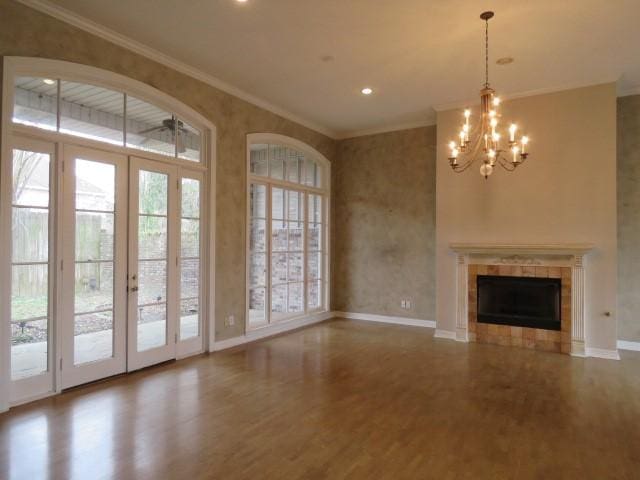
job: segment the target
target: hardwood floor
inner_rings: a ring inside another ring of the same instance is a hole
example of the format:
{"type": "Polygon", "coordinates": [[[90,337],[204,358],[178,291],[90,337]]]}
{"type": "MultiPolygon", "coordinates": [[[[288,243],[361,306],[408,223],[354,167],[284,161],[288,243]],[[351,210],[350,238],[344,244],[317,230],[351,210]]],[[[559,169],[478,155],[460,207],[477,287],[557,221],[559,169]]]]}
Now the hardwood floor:
{"type": "Polygon", "coordinates": [[[7,479],[241,479],[640,479],[640,353],[622,352],[622,361],[571,358],[565,355],[481,344],[462,344],[433,338],[433,330],[344,320],[335,320],[233,351],[217,353],[158,367],[80,389],[14,409],[0,416],[0,478],[7,479]]]}

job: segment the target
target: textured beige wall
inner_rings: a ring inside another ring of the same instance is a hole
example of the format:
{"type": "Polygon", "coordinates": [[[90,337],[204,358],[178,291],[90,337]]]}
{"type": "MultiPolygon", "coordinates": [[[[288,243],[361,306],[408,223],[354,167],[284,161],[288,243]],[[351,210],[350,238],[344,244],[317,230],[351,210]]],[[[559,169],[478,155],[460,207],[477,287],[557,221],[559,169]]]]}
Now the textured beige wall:
{"type": "Polygon", "coordinates": [[[640,95],[618,98],[618,260],[618,339],[631,341],[640,341],[640,95]]]}
{"type": "Polygon", "coordinates": [[[216,338],[220,340],[243,334],[245,310],[245,270],[246,134],[254,132],[277,133],[294,137],[310,145],[332,160],[336,142],[325,136],[259,108],[199,81],[97,37],[10,0],[0,0],[0,56],[28,56],[63,60],[93,66],[121,74],[146,83],[181,101],[196,110],[217,126],[217,174],[216,197],[217,202],[216,267],[216,338]],[[224,327],[224,317],[235,314],[236,324],[230,327],[224,327]]]}
{"type": "Polygon", "coordinates": [[[617,268],[616,221],[616,95],[614,83],[519,99],[503,103],[503,118],[513,120],[525,127],[532,140],[530,159],[514,173],[509,174],[499,169],[486,182],[475,168],[462,174],[454,174],[448,166],[446,145],[460,126],[460,111],[439,112],[438,119],[437,208],[437,287],[436,291],[438,328],[455,331],[455,257],[449,249],[449,242],[526,243],[555,243],[592,242],[597,249],[587,257],[585,285],[585,319],[587,346],[612,349],[616,346],[616,290],[617,268]],[[612,317],[605,317],[604,311],[611,311],[612,317]]]}
{"type": "Polygon", "coordinates": [[[427,127],[368,136],[339,141],[337,157],[333,165],[333,239],[333,305],[336,310],[354,312],[408,317],[433,320],[435,309],[435,267],[434,263],[435,231],[435,152],[436,126],[427,127]],[[412,300],[412,308],[408,310],[400,308],[400,301],[404,298],[412,300]]]}

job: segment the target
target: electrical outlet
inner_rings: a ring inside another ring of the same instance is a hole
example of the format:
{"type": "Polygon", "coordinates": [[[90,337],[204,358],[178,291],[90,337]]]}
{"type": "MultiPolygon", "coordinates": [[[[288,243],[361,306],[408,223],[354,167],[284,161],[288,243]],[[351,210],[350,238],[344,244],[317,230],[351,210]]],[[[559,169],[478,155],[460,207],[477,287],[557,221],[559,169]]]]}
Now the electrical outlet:
{"type": "Polygon", "coordinates": [[[406,300],[405,303],[405,307],[406,309],[410,309],[412,308],[412,304],[411,300],[406,300]]]}
{"type": "Polygon", "coordinates": [[[231,315],[227,317],[225,322],[226,326],[231,326],[235,325],[235,316],[233,315],[231,315]]]}
{"type": "Polygon", "coordinates": [[[402,309],[405,309],[406,307],[406,302],[405,300],[401,300],[400,304],[402,309]]]}

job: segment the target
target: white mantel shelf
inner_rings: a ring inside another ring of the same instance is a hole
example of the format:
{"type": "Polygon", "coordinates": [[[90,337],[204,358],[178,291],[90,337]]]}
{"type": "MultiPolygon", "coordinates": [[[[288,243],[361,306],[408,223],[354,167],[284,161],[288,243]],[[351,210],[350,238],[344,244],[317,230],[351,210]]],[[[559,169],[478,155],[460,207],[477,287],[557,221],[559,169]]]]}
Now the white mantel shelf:
{"type": "Polygon", "coordinates": [[[497,244],[475,243],[450,243],[450,249],[459,254],[492,255],[518,254],[523,255],[565,255],[569,256],[584,255],[594,248],[594,244],[586,243],[564,244],[497,244]]]}

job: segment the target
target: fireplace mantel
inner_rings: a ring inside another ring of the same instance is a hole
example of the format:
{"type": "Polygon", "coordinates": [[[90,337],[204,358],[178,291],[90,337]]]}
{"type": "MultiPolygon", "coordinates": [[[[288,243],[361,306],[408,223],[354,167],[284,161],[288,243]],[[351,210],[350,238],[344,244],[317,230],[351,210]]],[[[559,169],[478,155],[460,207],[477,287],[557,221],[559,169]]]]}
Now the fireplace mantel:
{"type": "Polygon", "coordinates": [[[500,244],[478,243],[450,243],[450,249],[459,254],[500,255],[559,255],[566,256],[585,255],[594,248],[593,244],[586,243],[564,244],[500,244]]]}
{"type": "Polygon", "coordinates": [[[566,266],[571,268],[571,276],[572,280],[571,297],[572,308],[571,315],[571,354],[577,356],[585,356],[584,299],[584,266],[583,257],[594,249],[594,245],[587,243],[555,244],[501,244],[479,243],[450,243],[450,249],[457,255],[457,297],[456,340],[465,342],[469,341],[468,314],[469,293],[468,288],[468,268],[471,263],[490,265],[555,266],[566,266]]]}

